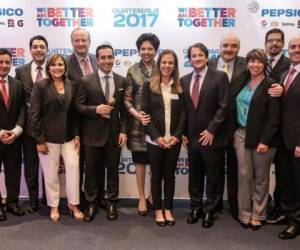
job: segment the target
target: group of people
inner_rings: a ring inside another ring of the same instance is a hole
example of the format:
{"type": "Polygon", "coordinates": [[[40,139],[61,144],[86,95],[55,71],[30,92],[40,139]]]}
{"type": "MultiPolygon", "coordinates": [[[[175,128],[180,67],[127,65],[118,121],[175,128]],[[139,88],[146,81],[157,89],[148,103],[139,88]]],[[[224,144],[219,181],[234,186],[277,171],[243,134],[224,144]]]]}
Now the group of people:
{"type": "MultiPolygon", "coordinates": [[[[265,221],[272,223],[287,222],[288,227],[278,235],[282,239],[290,239],[300,234],[300,183],[297,178],[300,174],[300,116],[296,114],[300,100],[300,36],[291,37],[288,46],[289,59],[283,54],[284,34],[281,29],[273,29],[267,32],[265,38],[265,50],[255,49],[248,52],[245,58],[238,55],[240,47],[240,39],[233,33],[226,34],[220,41],[220,55],[210,60],[207,47],[202,43],[195,43],[188,48],[188,58],[193,69],[191,73],[180,78],[177,54],[172,50],[163,50],[154,61],[161,41],[154,33],[144,33],[138,37],[136,44],[141,60],[129,68],[126,78],[113,72],[114,50],[110,44],[98,45],[95,55],[88,53],[91,41],[89,32],[82,28],[75,28],[71,34],[71,42],[75,52],[66,58],[56,53],[47,58],[48,41],[41,34],[30,39],[31,62],[16,69],[15,79],[9,76],[11,65],[11,55],[6,49],[0,49],[0,155],[0,162],[4,164],[7,193],[6,211],[19,216],[25,214],[18,204],[21,170],[21,156],[23,151],[26,181],[29,193],[28,212],[32,213],[38,211],[38,171],[40,163],[42,169],[47,205],[51,208],[50,217],[54,222],[60,219],[59,207],[60,195],[58,169],[62,160],[66,174],[66,195],[70,212],[76,220],[93,221],[99,207],[105,207],[108,220],[115,220],[118,216],[119,177],[118,172],[121,150],[125,144],[132,152],[132,159],[136,168],[137,187],[139,196],[138,215],[147,216],[150,203],[154,211],[156,224],[160,226],[174,226],[173,204],[176,166],[182,143],[187,150],[189,163],[189,175],[188,186],[191,210],[186,221],[192,225],[201,218],[204,229],[213,226],[215,213],[222,211],[226,164],[228,201],[232,216],[239,221],[242,227],[258,230],[265,221]],[[274,205],[268,213],[269,193],[269,174],[271,163],[275,163],[276,185],[274,193],[274,205]],[[151,191],[147,199],[145,193],[145,168],[149,163],[151,171],[151,191]]],[[[4,205],[0,204],[0,220],[6,220],[4,205]]]]}

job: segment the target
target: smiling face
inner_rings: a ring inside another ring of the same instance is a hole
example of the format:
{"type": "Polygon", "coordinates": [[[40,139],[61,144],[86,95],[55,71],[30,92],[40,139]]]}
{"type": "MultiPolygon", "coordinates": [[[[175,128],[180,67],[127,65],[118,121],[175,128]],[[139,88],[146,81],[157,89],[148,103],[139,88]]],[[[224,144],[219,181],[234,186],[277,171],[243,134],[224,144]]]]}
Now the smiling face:
{"type": "Polygon", "coordinates": [[[99,50],[98,49],[97,62],[98,67],[99,65],[100,70],[106,74],[108,74],[111,72],[114,62],[114,58],[113,51],[109,48],[103,48],[99,50]]]}
{"type": "Polygon", "coordinates": [[[221,41],[220,46],[220,55],[225,62],[229,62],[235,59],[237,56],[239,52],[240,47],[240,43],[239,38],[233,35],[227,35],[229,36],[225,36],[221,41]]]}
{"type": "Polygon", "coordinates": [[[298,36],[290,40],[288,48],[288,52],[290,60],[294,66],[300,63],[300,36],[298,36]]]}
{"type": "Polygon", "coordinates": [[[143,42],[140,47],[140,55],[143,62],[143,63],[148,64],[149,64],[153,63],[154,58],[156,54],[156,52],[151,42],[146,40],[146,41],[143,42]]]}
{"type": "Polygon", "coordinates": [[[160,63],[160,67],[161,76],[165,78],[171,78],[171,76],[175,68],[175,59],[173,55],[171,54],[166,54],[162,56],[160,63]]]}
{"type": "Polygon", "coordinates": [[[4,54],[0,55],[0,77],[2,78],[6,77],[9,73],[11,68],[11,59],[9,55],[7,54],[4,54]]]}
{"type": "Polygon", "coordinates": [[[284,46],[284,42],[281,33],[270,33],[267,38],[265,43],[265,47],[267,55],[273,57],[279,54],[282,50],[284,46]]]}
{"type": "Polygon", "coordinates": [[[71,42],[76,54],[82,57],[86,57],[89,51],[90,44],[90,40],[89,35],[87,31],[82,29],[78,29],[73,32],[71,38],[71,42]]]}
{"type": "Polygon", "coordinates": [[[62,79],[65,73],[66,69],[65,64],[62,58],[59,57],[49,65],[49,74],[53,80],[55,80],[62,79]]]}
{"type": "Polygon", "coordinates": [[[33,60],[36,64],[41,65],[44,63],[47,55],[47,49],[48,49],[46,44],[45,41],[36,39],[32,41],[32,45],[30,49],[30,52],[33,60]]]}
{"type": "Polygon", "coordinates": [[[195,71],[199,72],[200,71],[207,65],[208,59],[204,52],[199,48],[195,47],[191,48],[190,58],[190,62],[195,71]]]}
{"type": "Polygon", "coordinates": [[[261,61],[257,59],[250,59],[247,65],[247,66],[249,70],[251,75],[253,76],[257,76],[264,75],[265,67],[264,63],[261,61]]]}

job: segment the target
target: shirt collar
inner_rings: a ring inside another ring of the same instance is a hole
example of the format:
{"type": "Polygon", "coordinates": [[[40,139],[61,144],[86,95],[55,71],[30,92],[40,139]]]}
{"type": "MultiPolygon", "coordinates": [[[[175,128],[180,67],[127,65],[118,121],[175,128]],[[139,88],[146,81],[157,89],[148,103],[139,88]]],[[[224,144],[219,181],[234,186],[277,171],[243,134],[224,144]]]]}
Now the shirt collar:
{"type": "Polygon", "coordinates": [[[173,79],[170,79],[169,83],[168,84],[168,85],[163,84],[165,83],[161,83],[161,86],[165,88],[171,87],[174,83],[173,79]]]}
{"type": "Polygon", "coordinates": [[[8,82],[8,76],[7,74],[4,78],[0,77],[0,80],[5,80],[7,84],[8,82]]]}
{"type": "Polygon", "coordinates": [[[111,79],[112,77],[113,79],[113,71],[110,71],[108,74],[104,73],[99,67],[98,70],[98,74],[100,79],[104,78],[107,74],[111,79]]]}
{"type": "Polygon", "coordinates": [[[234,65],[236,58],[235,58],[228,62],[225,62],[224,59],[220,56],[219,58],[221,66],[224,66],[226,63],[228,65],[230,69],[232,69],[234,65]]]}
{"type": "Polygon", "coordinates": [[[290,69],[293,68],[298,72],[296,73],[300,72],[300,63],[298,63],[298,64],[294,66],[292,65],[291,64],[290,69]]]}
{"type": "Polygon", "coordinates": [[[193,77],[196,77],[196,75],[200,74],[201,76],[202,77],[206,75],[208,68],[207,64],[200,72],[195,72],[197,71],[193,70],[193,77]]]}
{"type": "Polygon", "coordinates": [[[43,71],[45,71],[46,61],[45,59],[45,62],[41,65],[39,65],[33,61],[32,62],[32,66],[34,70],[37,70],[37,67],[41,66],[43,71]]]}
{"type": "Polygon", "coordinates": [[[79,63],[83,60],[81,59],[86,59],[89,63],[90,60],[89,55],[88,53],[86,57],[83,57],[79,55],[75,52],[74,53],[74,54],[76,57],[79,63]]]}

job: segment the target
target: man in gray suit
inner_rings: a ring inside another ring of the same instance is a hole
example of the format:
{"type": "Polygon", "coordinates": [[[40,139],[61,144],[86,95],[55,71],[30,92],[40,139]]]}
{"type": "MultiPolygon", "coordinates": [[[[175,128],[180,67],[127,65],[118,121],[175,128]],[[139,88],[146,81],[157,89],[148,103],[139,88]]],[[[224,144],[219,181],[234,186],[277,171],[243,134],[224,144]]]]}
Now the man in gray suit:
{"type": "MultiPolygon", "coordinates": [[[[241,73],[246,70],[246,61],[244,57],[238,56],[239,51],[240,47],[240,40],[238,36],[233,33],[229,33],[222,37],[220,44],[220,55],[216,58],[209,59],[208,66],[212,68],[223,71],[227,74],[230,82],[241,73]]],[[[233,217],[237,219],[238,211],[237,194],[238,190],[237,169],[237,161],[234,148],[233,147],[233,138],[229,138],[228,143],[226,150],[227,180],[227,186],[228,202],[230,207],[230,211],[233,217]]],[[[223,200],[221,199],[216,208],[217,212],[221,212],[223,208],[223,200]]],[[[224,175],[223,182],[224,182],[225,177],[224,175]]]]}

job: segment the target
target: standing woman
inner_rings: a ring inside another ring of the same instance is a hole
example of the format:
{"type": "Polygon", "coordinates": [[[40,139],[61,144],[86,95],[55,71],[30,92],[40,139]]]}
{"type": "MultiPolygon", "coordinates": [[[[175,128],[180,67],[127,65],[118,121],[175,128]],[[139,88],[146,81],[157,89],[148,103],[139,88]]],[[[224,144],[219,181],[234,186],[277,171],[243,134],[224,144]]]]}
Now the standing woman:
{"type": "Polygon", "coordinates": [[[77,85],[66,78],[67,66],[64,57],[58,54],[54,54],[47,60],[46,69],[47,78],[35,83],[31,100],[31,116],[34,136],[37,142],[37,147],[45,180],[47,203],[51,208],[50,219],[56,222],[60,217],[58,209],[60,197],[60,190],[58,172],[60,157],[61,155],[64,162],[66,174],[66,192],[70,213],[78,220],[83,220],[83,213],[78,209],[79,199],[79,149],[80,147],[78,133],[78,117],[75,111],[74,105],[74,101],[77,85]]]}
{"type": "Polygon", "coordinates": [[[127,146],[132,152],[132,159],[135,164],[136,170],[136,175],[139,198],[139,204],[138,208],[140,216],[145,216],[148,214],[147,210],[147,206],[144,189],[145,189],[145,180],[146,164],[150,164],[146,150],[146,146],[144,130],[141,123],[142,119],[146,122],[149,121],[149,116],[141,112],[141,100],[142,86],[153,74],[155,66],[154,56],[155,57],[160,44],[158,37],[154,34],[150,33],[144,33],[137,39],[136,44],[138,50],[141,58],[141,61],[128,68],[127,77],[128,84],[125,91],[125,104],[130,114],[129,123],[128,141],[127,146]]]}
{"type": "Polygon", "coordinates": [[[250,225],[253,230],[259,229],[266,218],[269,184],[269,171],[278,143],[278,131],[280,112],[280,98],[276,97],[271,97],[267,92],[274,80],[264,75],[268,61],[267,57],[264,51],[260,49],[253,49],[247,54],[246,59],[248,70],[233,82],[231,86],[231,91],[232,95],[230,104],[231,130],[234,135],[234,145],[236,152],[238,163],[238,193],[239,215],[240,223],[243,228],[248,228],[250,225]]]}
{"type": "Polygon", "coordinates": [[[181,138],[184,131],[185,123],[185,114],[183,98],[181,86],[179,82],[178,61],[177,57],[174,51],[170,50],[165,50],[159,55],[154,76],[153,76],[150,81],[144,84],[142,95],[142,110],[152,118],[146,127],[146,135],[147,149],[150,161],[151,175],[151,189],[153,200],[153,207],[155,211],[155,221],[159,226],[163,226],[167,225],[172,226],[176,223],[172,213],[173,203],[173,199],[175,188],[175,173],[177,162],[181,147],[181,138]],[[162,202],[162,182],[164,182],[164,212],[162,202]]]}

